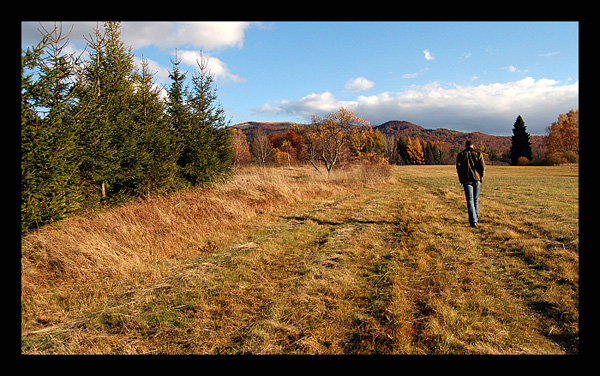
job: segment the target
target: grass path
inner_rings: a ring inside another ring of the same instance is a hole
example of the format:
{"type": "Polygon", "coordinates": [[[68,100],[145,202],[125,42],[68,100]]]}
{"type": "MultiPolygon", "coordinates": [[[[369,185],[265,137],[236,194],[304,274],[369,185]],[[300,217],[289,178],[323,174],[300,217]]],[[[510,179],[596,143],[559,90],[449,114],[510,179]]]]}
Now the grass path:
{"type": "Polygon", "coordinates": [[[481,193],[481,227],[472,230],[468,225],[464,200],[452,166],[407,166],[394,169],[398,183],[362,190],[334,199],[302,202],[260,217],[264,225],[247,233],[244,241],[213,250],[173,268],[172,273],[151,285],[134,288],[101,310],[88,313],[77,319],[24,336],[24,352],[64,353],[353,354],[542,353],[578,353],[578,251],[577,168],[547,169],[514,170],[491,167],[481,193]],[[544,197],[537,196],[535,186],[543,189],[544,197]]]}

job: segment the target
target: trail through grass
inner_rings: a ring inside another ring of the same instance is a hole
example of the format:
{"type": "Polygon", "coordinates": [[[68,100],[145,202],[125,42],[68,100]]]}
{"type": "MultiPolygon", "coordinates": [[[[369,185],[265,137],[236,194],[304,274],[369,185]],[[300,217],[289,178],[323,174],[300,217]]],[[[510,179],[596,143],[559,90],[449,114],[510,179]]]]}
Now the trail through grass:
{"type": "Polygon", "coordinates": [[[367,186],[323,199],[300,201],[256,218],[262,224],[247,230],[228,245],[221,243],[175,265],[163,277],[146,285],[136,286],[106,302],[102,308],[80,314],[64,322],[23,334],[22,351],[28,353],[302,354],[482,354],[552,354],[579,353],[578,174],[577,167],[489,167],[481,192],[480,228],[469,228],[464,197],[453,166],[403,166],[392,169],[397,182],[367,186]]]}

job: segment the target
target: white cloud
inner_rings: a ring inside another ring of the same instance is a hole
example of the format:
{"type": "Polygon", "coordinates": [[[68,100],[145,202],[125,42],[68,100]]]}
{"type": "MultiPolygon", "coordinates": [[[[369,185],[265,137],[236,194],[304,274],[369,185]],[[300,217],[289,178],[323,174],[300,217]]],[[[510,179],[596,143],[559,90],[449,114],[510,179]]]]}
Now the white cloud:
{"type": "Polygon", "coordinates": [[[407,73],[402,76],[402,78],[406,79],[415,78],[419,76],[419,73],[407,73]]]}
{"type": "MultiPolygon", "coordinates": [[[[151,73],[157,77],[159,81],[166,81],[169,75],[168,68],[151,59],[144,57],[148,64],[148,68],[151,73]]],[[[134,59],[136,64],[141,71],[142,63],[142,58],[135,56],[134,59]]]]}
{"type": "Polygon", "coordinates": [[[517,72],[518,73],[525,73],[529,71],[527,70],[522,70],[518,69],[514,66],[513,65],[509,65],[509,66],[505,68],[510,72],[513,73],[517,72]]]}
{"type": "Polygon", "coordinates": [[[250,26],[250,22],[180,22],[176,23],[170,22],[122,22],[122,36],[125,42],[135,48],[139,48],[150,45],[155,45],[162,48],[171,48],[183,46],[189,46],[206,50],[214,50],[224,48],[235,47],[242,48],[246,29],[250,26]]]}
{"type": "Polygon", "coordinates": [[[369,80],[364,77],[357,77],[359,78],[349,79],[344,88],[346,90],[352,92],[357,92],[366,90],[370,90],[375,84],[374,82],[369,80]]]}
{"type": "Polygon", "coordinates": [[[312,114],[317,114],[321,115],[338,110],[340,106],[343,106],[346,102],[337,100],[331,92],[327,91],[321,94],[313,93],[303,97],[298,100],[285,100],[277,101],[278,106],[274,107],[268,103],[260,107],[253,109],[253,114],[279,115],[283,116],[287,116],[291,115],[300,117],[309,120],[312,114]]]}
{"type": "Polygon", "coordinates": [[[200,61],[202,57],[208,60],[208,69],[214,74],[216,79],[219,79],[225,82],[233,82],[238,83],[245,82],[246,79],[236,74],[232,73],[224,62],[217,58],[201,52],[199,51],[181,50],[177,52],[178,59],[179,57],[183,64],[196,68],[197,68],[197,61],[200,61]]]}
{"type": "Polygon", "coordinates": [[[254,110],[255,115],[259,113],[282,116],[298,116],[308,122],[312,113],[320,115],[346,107],[376,125],[389,120],[407,120],[431,129],[441,127],[469,132],[474,131],[500,135],[510,135],[515,118],[520,114],[525,121],[530,134],[544,134],[546,127],[556,120],[558,114],[578,108],[578,82],[568,85],[560,85],[558,81],[547,79],[535,79],[528,77],[518,81],[475,86],[447,85],[443,86],[435,82],[421,86],[413,85],[401,92],[385,92],[370,96],[360,96],[354,101],[340,101],[329,91],[320,94],[313,93],[298,100],[284,100],[276,102],[278,106],[266,105],[254,110]]]}
{"type": "Polygon", "coordinates": [[[428,49],[425,49],[423,52],[425,56],[425,59],[428,60],[433,60],[435,59],[433,55],[432,55],[428,49]]]}
{"type": "MultiPolygon", "coordinates": [[[[235,47],[239,48],[243,47],[245,32],[252,23],[248,22],[121,22],[121,37],[125,44],[136,49],[152,45],[162,48],[188,47],[203,49],[208,51],[235,47]]],[[[78,44],[85,43],[84,37],[94,32],[97,22],[65,22],[63,24],[64,35],[74,27],[70,37],[71,41],[78,44]]],[[[26,45],[36,44],[42,37],[37,30],[41,25],[37,22],[21,22],[22,40],[26,45]]],[[[41,22],[45,27],[51,29],[55,23],[52,22],[41,22]]],[[[101,31],[104,23],[98,22],[101,31]]]]}
{"type": "Polygon", "coordinates": [[[555,55],[560,54],[560,51],[555,51],[557,52],[553,52],[542,54],[538,54],[538,56],[542,57],[546,57],[548,58],[555,55]]]}

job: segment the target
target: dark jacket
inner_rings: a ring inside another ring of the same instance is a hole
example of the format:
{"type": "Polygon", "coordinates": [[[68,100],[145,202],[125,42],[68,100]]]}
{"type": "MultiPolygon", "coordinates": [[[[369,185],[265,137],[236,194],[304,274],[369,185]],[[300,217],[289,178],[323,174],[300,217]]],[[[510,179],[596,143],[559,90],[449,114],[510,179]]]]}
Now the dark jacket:
{"type": "Polygon", "coordinates": [[[456,163],[456,167],[460,183],[464,183],[472,181],[482,181],[485,168],[485,162],[482,153],[472,148],[468,148],[457,155],[456,163]]]}

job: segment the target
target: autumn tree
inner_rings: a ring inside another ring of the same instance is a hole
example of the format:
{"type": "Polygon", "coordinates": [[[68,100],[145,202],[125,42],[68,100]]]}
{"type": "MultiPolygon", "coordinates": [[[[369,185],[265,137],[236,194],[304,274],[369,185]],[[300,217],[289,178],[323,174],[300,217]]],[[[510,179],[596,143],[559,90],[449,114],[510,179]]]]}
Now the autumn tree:
{"type": "Polygon", "coordinates": [[[384,155],[387,159],[390,164],[401,164],[398,161],[398,145],[397,141],[395,137],[391,135],[384,135],[383,140],[384,155]]]}
{"type": "Polygon", "coordinates": [[[579,159],[579,110],[574,111],[572,110],[565,114],[560,114],[557,122],[553,122],[546,130],[548,138],[546,155],[553,161],[560,161],[565,160],[568,162],[577,162],[579,159]]]}
{"type": "Polygon", "coordinates": [[[256,135],[252,140],[250,144],[250,151],[252,155],[261,166],[265,166],[270,159],[273,155],[273,147],[270,140],[268,136],[262,127],[259,127],[258,131],[256,135]]]}
{"type": "Polygon", "coordinates": [[[250,150],[246,135],[239,129],[231,128],[232,136],[232,140],[233,154],[232,161],[233,167],[236,171],[240,166],[250,163],[251,158],[250,150]]]}
{"type": "Polygon", "coordinates": [[[374,131],[372,127],[368,126],[361,126],[363,127],[352,128],[348,142],[350,151],[353,157],[360,160],[368,160],[376,155],[383,155],[384,151],[384,138],[379,130],[374,131]]]}
{"type": "Polygon", "coordinates": [[[307,158],[316,170],[320,172],[317,163],[323,161],[329,177],[333,168],[346,148],[353,127],[369,125],[369,122],[356,115],[352,112],[342,107],[336,112],[329,113],[322,118],[316,115],[312,116],[310,124],[301,127],[301,131],[305,144],[307,158]]]}
{"type": "Polygon", "coordinates": [[[286,154],[287,161],[288,167],[291,166],[292,154],[294,150],[291,141],[286,139],[282,142],[281,147],[281,151],[286,154]]]}
{"type": "Polygon", "coordinates": [[[407,144],[407,150],[409,158],[411,164],[420,165],[425,164],[424,153],[422,145],[418,137],[414,139],[416,140],[412,140],[409,136],[406,142],[407,144]]]}

